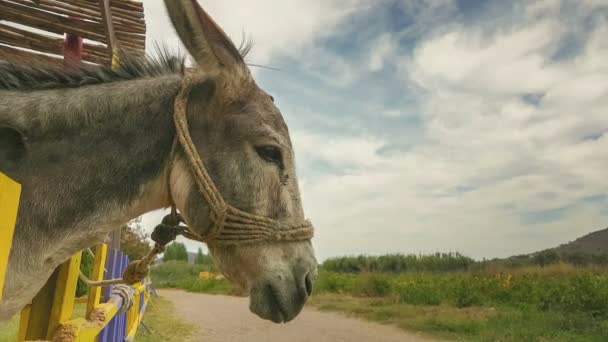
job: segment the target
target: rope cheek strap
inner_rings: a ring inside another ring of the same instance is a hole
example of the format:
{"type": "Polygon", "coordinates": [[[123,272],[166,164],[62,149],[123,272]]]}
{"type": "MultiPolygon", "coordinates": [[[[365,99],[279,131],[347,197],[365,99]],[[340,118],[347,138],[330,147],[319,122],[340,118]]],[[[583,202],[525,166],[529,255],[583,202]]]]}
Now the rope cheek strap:
{"type": "Polygon", "coordinates": [[[193,143],[189,133],[187,118],[187,108],[188,96],[192,87],[198,80],[195,74],[191,74],[184,77],[184,85],[175,99],[174,118],[176,130],[176,136],[185,153],[199,191],[203,196],[210,207],[212,225],[205,236],[198,236],[198,240],[205,242],[212,242],[236,244],[250,243],[268,241],[289,241],[310,240],[314,235],[314,228],[309,220],[276,220],[266,217],[245,212],[227,204],[223,199],[204,166],[202,160],[193,143]]]}
{"type": "MultiPolygon", "coordinates": [[[[174,240],[179,235],[195,240],[225,244],[238,244],[255,243],[267,241],[293,241],[310,240],[314,234],[314,229],[309,220],[276,220],[266,217],[245,212],[227,204],[222,197],[206,170],[189,134],[187,118],[187,108],[188,96],[192,87],[198,80],[193,73],[184,77],[183,85],[175,100],[174,122],[176,129],[176,136],[170,154],[170,160],[173,160],[178,142],[183,149],[189,164],[198,189],[210,207],[212,225],[205,236],[199,235],[188,228],[180,225],[183,220],[176,210],[170,191],[171,211],[154,230],[151,237],[156,246],[142,259],[131,262],[123,273],[122,279],[105,280],[100,282],[89,281],[81,273],[81,278],[86,279],[89,286],[104,286],[120,283],[131,285],[141,281],[148,275],[150,265],[153,261],[155,256],[163,252],[166,244],[174,240]]],[[[169,178],[167,182],[170,185],[169,178]]]]}

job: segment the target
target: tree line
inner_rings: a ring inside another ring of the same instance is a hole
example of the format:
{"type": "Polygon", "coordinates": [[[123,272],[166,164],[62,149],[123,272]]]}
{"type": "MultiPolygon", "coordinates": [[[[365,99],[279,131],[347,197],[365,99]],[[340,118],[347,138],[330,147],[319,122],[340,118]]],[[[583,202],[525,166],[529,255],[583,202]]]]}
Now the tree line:
{"type": "Polygon", "coordinates": [[[506,259],[482,260],[479,264],[495,263],[499,263],[509,267],[538,266],[543,267],[555,264],[562,263],[571,264],[577,266],[608,266],[608,252],[588,253],[580,251],[569,251],[567,252],[550,249],[532,254],[514,256],[506,259]]]}
{"type": "Polygon", "coordinates": [[[560,252],[553,250],[548,250],[528,255],[521,255],[503,259],[482,260],[478,261],[458,253],[437,253],[424,255],[410,254],[391,254],[375,256],[364,255],[329,258],[320,265],[325,270],[340,273],[379,273],[396,274],[412,272],[440,272],[484,270],[492,266],[500,266],[510,268],[533,266],[545,267],[553,264],[564,263],[576,266],[608,266],[608,253],[560,252]]]}
{"type": "Polygon", "coordinates": [[[343,273],[364,273],[368,272],[377,273],[399,273],[428,271],[432,272],[439,271],[466,271],[475,261],[471,258],[456,252],[451,252],[447,253],[437,253],[424,255],[408,254],[391,254],[376,256],[361,255],[355,256],[337,257],[328,259],[321,265],[325,270],[343,273]]]}

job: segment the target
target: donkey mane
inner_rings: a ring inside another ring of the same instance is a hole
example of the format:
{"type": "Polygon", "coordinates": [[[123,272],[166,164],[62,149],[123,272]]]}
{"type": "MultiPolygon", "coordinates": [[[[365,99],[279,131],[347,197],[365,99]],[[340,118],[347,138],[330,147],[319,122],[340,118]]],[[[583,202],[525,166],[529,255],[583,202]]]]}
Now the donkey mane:
{"type": "MultiPolygon", "coordinates": [[[[187,69],[185,65],[186,57],[180,54],[170,51],[165,47],[156,45],[156,55],[136,56],[126,51],[119,51],[120,58],[115,68],[105,65],[88,65],[82,64],[76,69],[67,70],[61,66],[51,65],[30,65],[19,63],[0,61],[0,90],[19,91],[26,91],[71,88],[76,88],[81,86],[132,80],[172,74],[183,74],[187,69]]],[[[251,41],[242,43],[238,50],[243,60],[251,48],[251,41]]]]}
{"type": "Polygon", "coordinates": [[[30,65],[18,63],[6,62],[0,62],[0,90],[24,91],[69,88],[74,88],[86,85],[91,85],[144,78],[178,73],[183,74],[185,69],[185,58],[181,55],[170,53],[167,49],[158,50],[157,56],[138,57],[128,53],[121,53],[119,62],[116,68],[104,65],[82,65],[78,68],[69,70],[55,65],[30,65]]]}

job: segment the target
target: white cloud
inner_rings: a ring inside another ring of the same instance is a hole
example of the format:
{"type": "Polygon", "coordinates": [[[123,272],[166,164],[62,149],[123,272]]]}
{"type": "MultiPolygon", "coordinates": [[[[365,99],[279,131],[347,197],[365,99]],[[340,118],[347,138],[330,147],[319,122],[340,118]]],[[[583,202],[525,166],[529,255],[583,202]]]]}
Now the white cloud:
{"type": "MultiPolygon", "coordinates": [[[[400,142],[385,137],[347,136],[341,132],[327,133],[290,126],[298,163],[305,211],[317,227],[315,242],[320,259],[341,254],[457,250],[472,256],[503,256],[550,247],[606,225],[608,218],[598,205],[581,201],[586,197],[608,194],[606,178],[608,141],[608,42],[608,22],[600,19],[587,35],[585,45],[575,58],[563,60],[552,60],[565,34],[581,27],[586,15],[601,6],[601,2],[586,0],[565,21],[556,1],[522,2],[523,15],[509,25],[488,30],[487,23],[459,23],[452,20],[439,20],[455,9],[451,0],[426,8],[415,23],[404,31],[387,33],[372,41],[359,56],[345,56],[326,46],[317,46],[318,39],[341,32],[335,31],[350,14],[366,7],[363,1],[266,2],[211,2],[204,6],[233,37],[239,37],[243,25],[257,42],[251,62],[270,63],[280,56],[302,56],[296,62],[328,85],[346,87],[367,72],[378,71],[390,64],[399,66],[404,91],[420,89],[415,102],[424,125],[424,140],[406,151],[386,153],[383,148],[400,142]],[[567,208],[558,221],[531,223],[524,220],[526,213],[567,208]],[[410,54],[404,55],[397,44],[399,39],[423,35],[410,54]],[[524,99],[530,94],[537,98],[537,104],[524,99]],[[331,169],[319,171],[318,162],[331,169]]],[[[311,89],[298,89],[297,94],[321,102],[336,95],[311,89]]],[[[387,106],[377,120],[398,116],[413,109],[387,106]]],[[[345,115],[326,118],[337,128],[351,118],[345,115]]],[[[162,36],[168,26],[162,29],[152,35],[162,36]]]]}
{"type": "MultiPolygon", "coordinates": [[[[360,147],[367,140],[347,139],[336,145],[341,157],[348,151],[349,158],[360,165],[357,174],[329,175],[305,186],[304,199],[313,219],[318,216],[321,226],[318,243],[322,251],[331,255],[345,253],[403,251],[409,252],[457,249],[474,256],[502,256],[550,247],[606,225],[608,219],[599,206],[582,202],[587,197],[608,194],[608,184],[605,180],[608,144],[608,128],[608,69],[604,61],[608,59],[608,48],[605,39],[608,28],[606,21],[600,22],[589,36],[586,46],[576,58],[564,62],[550,59],[568,28],[553,11],[528,10],[531,14],[512,27],[498,30],[491,34],[476,26],[452,25],[452,31],[430,36],[419,44],[410,58],[396,56],[391,62],[401,64],[405,80],[425,90],[420,102],[428,140],[403,153],[382,156],[360,147]],[[559,221],[532,224],[524,220],[526,213],[564,209],[559,221]],[[540,94],[541,98],[537,105],[523,101],[522,96],[530,93],[540,94]],[[456,191],[461,186],[467,191],[456,191]]],[[[386,62],[384,58],[371,59],[372,70],[386,62]]],[[[322,136],[309,141],[326,141],[322,136]]],[[[317,157],[333,157],[321,152],[317,157]]],[[[326,150],[334,146],[327,142],[326,150]]]]}
{"type": "MultiPolygon", "coordinates": [[[[241,0],[225,1],[206,1],[198,0],[200,4],[226,32],[237,45],[240,41],[243,33],[254,41],[254,48],[247,61],[259,64],[267,64],[275,57],[283,55],[292,56],[298,56],[308,47],[318,40],[333,34],[343,20],[353,13],[365,9],[367,5],[364,0],[298,0],[276,1],[272,0],[250,1],[241,0]]],[[[155,40],[170,43],[173,47],[181,46],[171,26],[162,1],[147,2],[145,9],[150,41],[155,40]]]]}
{"type": "Polygon", "coordinates": [[[386,59],[390,58],[394,58],[397,53],[397,43],[394,39],[390,33],[385,33],[376,39],[372,44],[370,51],[370,55],[368,65],[369,71],[376,71],[381,70],[384,66],[386,59]]]}

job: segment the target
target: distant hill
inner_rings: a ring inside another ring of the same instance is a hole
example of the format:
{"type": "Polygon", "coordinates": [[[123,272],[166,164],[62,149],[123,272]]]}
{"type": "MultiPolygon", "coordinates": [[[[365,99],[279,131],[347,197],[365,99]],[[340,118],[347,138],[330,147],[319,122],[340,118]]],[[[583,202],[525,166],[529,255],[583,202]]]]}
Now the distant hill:
{"type": "Polygon", "coordinates": [[[557,253],[562,254],[582,253],[585,254],[601,254],[608,253],[608,228],[602,230],[596,231],[588,234],[575,240],[557,247],[553,248],[557,253]]]}
{"type": "Polygon", "coordinates": [[[496,258],[489,260],[490,262],[512,266],[518,266],[527,265],[531,263],[543,265],[560,261],[582,265],[591,263],[594,264],[608,264],[608,228],[590,233],[570,242],[562,244],[556,247],[550,248],[527,254],[516,255],[505,258],[496,258]]]}

